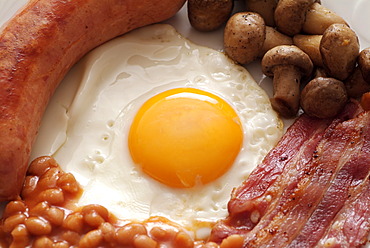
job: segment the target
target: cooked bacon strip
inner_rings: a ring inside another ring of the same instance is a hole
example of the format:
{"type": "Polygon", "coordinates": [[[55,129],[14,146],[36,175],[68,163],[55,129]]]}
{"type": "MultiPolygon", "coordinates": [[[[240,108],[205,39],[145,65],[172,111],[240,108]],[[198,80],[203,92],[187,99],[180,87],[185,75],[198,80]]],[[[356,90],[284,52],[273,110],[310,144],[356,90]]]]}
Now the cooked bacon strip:
{"type": "Polygon", "coordinates": [[[351,142],[355,142],[356,147],[340,159],[347,159],[347,155],[351,156],[349,159],[337,174],[323,198],[297,237],[293,241],[289,247],[312,247],[316,245],[332,222],[335,216],[344,205],[348,199],[348,195],[356,191],[356,187],[361,187],[362,182],[366,179],[369,173],[370,169],[370,113],[365,113],[357,118],[343,123],[344,128],[356,130],[360,134],[351,142]]]}
{"type": "MultiPolygon", "coordinates": [[[[232,234],[240,234],[249,232],[265,214],[266,210],[270,205],[275,206],[276,201],[281,195],[284,189],[290,184],[290,188],[294,187],[299,179],[293,180],[291,179],[297,175],[302,176],[302,173],[296,172],[310,162],[313,153],[324,132],[331,122],[330,120],[317,119],[302,115],[288,130],[275,148],[267,155],[262,163],[254,170],[246,181],[238,188],[233,192],[232,197],[229,203],[229,217],[225,220],[218,223],[212,230],[211,240],[218,242],[224,238],[232,234]]],[[[334,126],[342,121],[353,117],[359,111],[359,107],[357,103],[350,103],[339,117],[334,120],[330,126],[334,126]]]]}
{"type": "Polygon", "coordinates": [[[342,209],[335,219],[333,223],[329,228],[326,235],[321,239],[319,243],[316,247],[320,248],[349,247],[360,247],[366,243],[370,230],[370,179],[367,178],[359,191],[356,195],[358,197],[350,197],[354,198],[353,201],[349,201],[342,209]]]}
{"type": "Polygon", "coordinates": [[[260,222],[247,236],[248,247],[259,247],[264,245],[274,247],[286,247],[300,232],[322,199],[330,184],[342,167],[361,149],[362,145],[358,143],[364,138],[358,124],[366,123],[366,120],[356,118],[352,120],[356,125],[350,125],[346,122],[340,123],[333,128],[329,128],[320,142],[317,147],[317,151],[314,155],[313,163],[307,164],[306,168],[302,168],[302,176],[297,186],[285,188],[278,204],[267,213],[260,222]]]}
{"type": "Polygon", "coordinates": [[[213,228],[211,240],[217,242],[232,234],[239,234],[250,231],[257,223],[262,215],[263,215],[271,200],[271,194],[273,190],[278,191],[280,187],[272,187],[284,170],[285,166],[292,160],[300,160],[301,156],[307,155],[303,152],[307,147],[311,147],[315,148],[317,141],[312,144],[310,137],[317,136],[320,138],[324,131],[330,123],[330,120],[324,120],[311,118],[306,115],[303,115],[296,120],[276,146],[256,168],[242,185],[233,191],[231,199],[228,204],[229,216],[224,222],[220,222],[213,228]]]}

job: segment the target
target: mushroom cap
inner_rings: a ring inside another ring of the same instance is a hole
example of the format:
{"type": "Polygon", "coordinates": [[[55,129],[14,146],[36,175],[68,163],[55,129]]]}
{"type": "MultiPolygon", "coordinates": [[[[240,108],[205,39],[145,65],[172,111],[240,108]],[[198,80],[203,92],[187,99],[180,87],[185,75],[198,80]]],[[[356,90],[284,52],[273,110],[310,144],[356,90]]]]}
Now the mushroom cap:
{"type": "Polygon", "coordinates": [[[279,31],[288,35],[292,36],[300,32],[302,28],[305,21],[306,14],[309,8],[316,0],[280,0],[277,5],[275,10],[274,17],[275,23],[279,31]]]}
{"type": "Polygon", "coordinates": [[[358,63],[362,73],[362,75],[364,79],[367,83],[370,83],[370,47],[368,47],[360,52],[358,60],[358,63]]]}
{"type": "Polygon", "coordinates": [[[230,16],[234,5],[233,0],[190,0],[187,1],[188,13],[188,18],[191,26],[197,30],[206,32],[215,30],[222,26],[225,22],[226,23],[230,16]]]}
{"type": "Polygon", "coordinates": [[[359,53],[360,47],[358,38],[355,32],[346,25],[337,23],[329,26],[324,33],[321,40],[320,45],[320,51],[322,58],[323,64],[325,69],[330,76],[340,80],[345,80],[354,70],[359,53]]]}
{"type": "Polygon", "coordinates": [[[318,77],[312,80],[306,85],[302,91],[301,96],[301,107],[308,115],[320,118],[328,118],[333,117],[339,113],[343,108],[348,100],[348,96],[343,82],[333,78],[318,77]]]}
{"type": "Polygon", "coordinates": [[[299,70],[304,78],[308,76],[312,73],[313,68],[313,64],[309,56],[299,48],[294,45],[280,45],[269,50],[264,56],[261,63],[262,67],[262,72],[266,75],[270,77],[274,76],[274,71],[276,67],[283,66],[292,66],[299,70]]]}
{"type": "Polygon", "coordinates": [[[255,60],[256,60],[263,45],[265,40],[265,24],[263,19],[258,13],[250,12],[241,12],[233,14],[227,22],[224,31],[224,49],[227,55],[235,61],[241,64],[247,64],[255,60]]]}

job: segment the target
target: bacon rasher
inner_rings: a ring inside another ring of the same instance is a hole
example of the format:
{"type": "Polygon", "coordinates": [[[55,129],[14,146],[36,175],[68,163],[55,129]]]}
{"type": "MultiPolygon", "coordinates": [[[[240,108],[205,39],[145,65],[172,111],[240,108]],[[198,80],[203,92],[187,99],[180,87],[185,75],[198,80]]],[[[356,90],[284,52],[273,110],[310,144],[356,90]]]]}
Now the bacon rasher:
{"type": "Polygon", "coordinates": [[[288,129],[286,133],[274,149],[268,154],[260,165],[254,170],[246,181],[238,188],[234,190],[228,206],[229,210],[229,217],[225,220],[221,221],[213,228],[211,240],[218,241],[232,234],[245,234],[252,230],[258,222],[261,227],[269,222],[264,216],[269,208],[276,212],[279,208],[279,203],[278,199],[284,198],[283,191],[287,188],[294,188],[303,174],[302,168],[311,162],[316,146],[324,134],[325,130],[328,132],[328,127],[332,128],[342,121],[352,118],[359,110],[357,103],[349,103],[343,113],[334,120],[313,118],[303,115],[288,129]],[[259,223],[262,218],[264,223],[259,223]]]}
{"type": "MultiPolygon", "coordinates": [[[[365,244],[366,241],[369,234],[370,226],[370,178],[368,178],[361,183],[360,183],[350,195],[350,197],[339,213],[337,215],[331,225],[327,230],[325,235],[315,247],[322,248],[347,247],[359,247],[365,244]]],[[[369,156],[365,159],[369,164],[369,156]]]]}
{"type": "MultiPolygon", "coordinates": [[[[336,215],[342,208],[351,195],[358,191],[357,188],[362,188],[361,186],[369,175],[370,169],[370,113],[367,112],[356,118],[338,125],[336,136],[341,136],[339,142],[332,144],[341,147],[341,143],[347,143],[343,140],[350,140],[349,147],[337,157],[335,155],[330,158],[338,161],[337,173],[333,172],[334,176],[332,176],[333,180],[328,180],[329,187],[319,204],[314,211],[307,222],[289,247],[311,247],[315,246],[332,223],[336,215]],[[343,164],[341,168],[339,166],[343,164]]],[[[312,180],[311,184],[321,185],[323,175],[318,175],[322,178],[316,180],[312,180]]],[[[323,166],[327,164],[324,159],[323,166]]],[[[355,229],[361,229],[358,225],[355,229]]],[[[333,140],[337,140],[335,136],[333,140]]]]}

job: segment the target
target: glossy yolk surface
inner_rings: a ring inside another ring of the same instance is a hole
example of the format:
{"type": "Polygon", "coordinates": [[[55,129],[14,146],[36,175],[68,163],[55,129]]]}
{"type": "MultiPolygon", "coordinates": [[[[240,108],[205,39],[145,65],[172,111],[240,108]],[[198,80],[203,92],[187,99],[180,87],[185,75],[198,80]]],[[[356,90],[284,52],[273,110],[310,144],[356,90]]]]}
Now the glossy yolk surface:
{"type": "Polygon", "coordinates": [[[134,162],[140,166],[145,173],[158,181],[171,187],[185,188],[192,187],[198,184],[206,184],[216,179],[225,173],[232,165],[241,147],[243,139],[243,133],[239,118],[232,107],[218,96],[198,89],[188,88],[179,88],[166,91],[153,97],[143,104],[134,119],[129,134],[129,149],[134,162]]]}

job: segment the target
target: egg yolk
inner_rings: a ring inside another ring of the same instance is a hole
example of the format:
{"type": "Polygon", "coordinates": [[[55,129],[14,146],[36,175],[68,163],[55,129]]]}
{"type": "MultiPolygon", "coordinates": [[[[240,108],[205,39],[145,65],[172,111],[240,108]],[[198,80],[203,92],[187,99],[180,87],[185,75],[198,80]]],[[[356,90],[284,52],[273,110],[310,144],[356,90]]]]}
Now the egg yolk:
{"type": "Polygon", "coordinates": [[[153,97],[143,104],[134,119],[129,134],[129,149],[133,160],[147,175],[168,186],[179,188],[188,188],[200,184],[206,184],[216,179],[225,173],[232,165],[242,145],[243,133],[239,118],[233,108],[221,98],[213,94],[198,89],[188,88],[178,88],[163,92],[153,97]]]}

